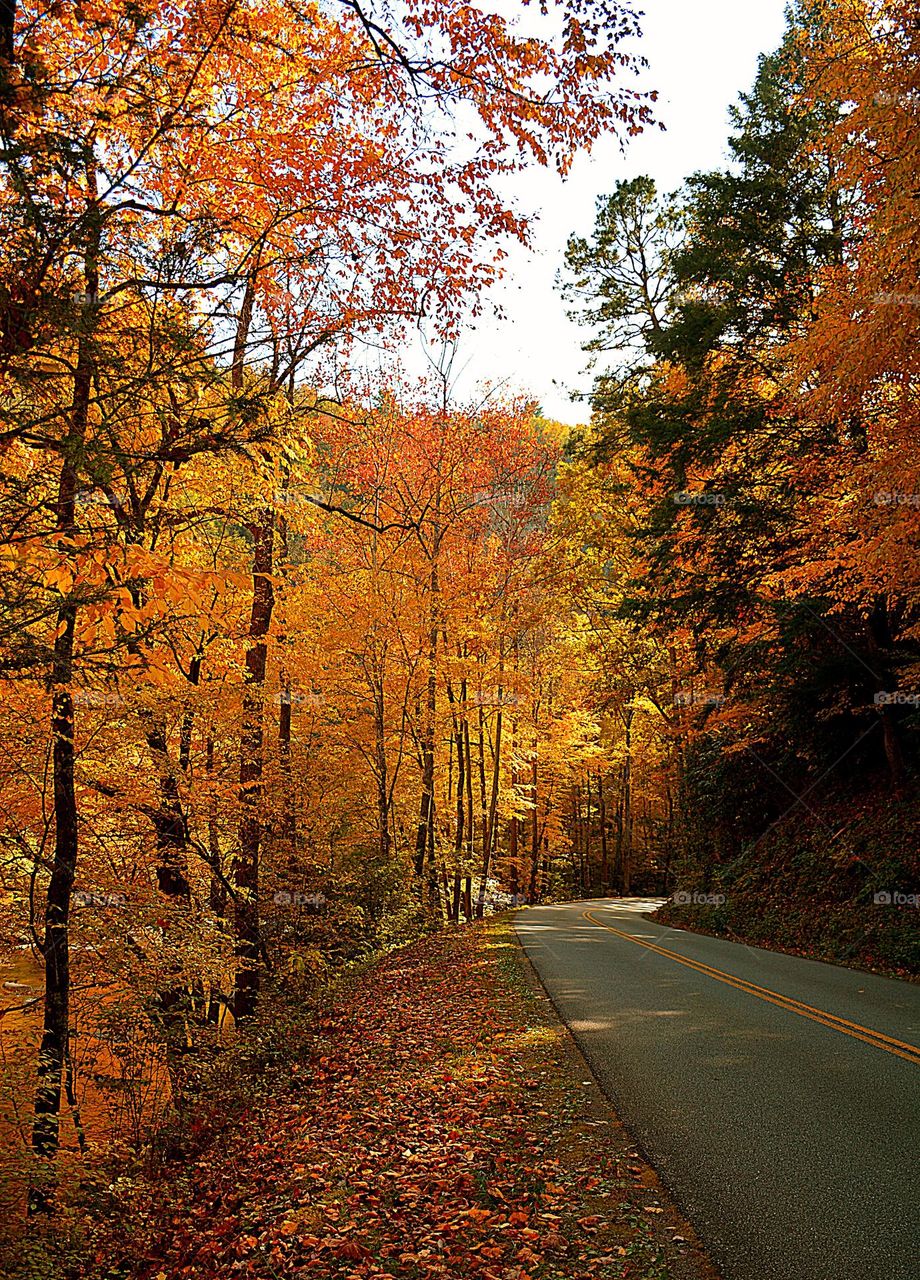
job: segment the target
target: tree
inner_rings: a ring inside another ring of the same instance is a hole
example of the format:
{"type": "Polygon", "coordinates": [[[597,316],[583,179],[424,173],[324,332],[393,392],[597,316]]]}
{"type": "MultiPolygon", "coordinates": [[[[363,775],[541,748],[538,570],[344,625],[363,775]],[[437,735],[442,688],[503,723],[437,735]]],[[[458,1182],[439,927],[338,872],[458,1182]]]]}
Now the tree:
{"type": "MultiPolygon", "coordinates": [[[[645,226],[665,225],[669,205],[656,214],[648,184],[620,188],[600,211],[593,242],[569,249],[586,320],[608,326],[585,344],[593,351],[646,327],[644,357],[601,374],[595,385],[595,426],[582,455],[601,470],[613,460],[626,470],[624,493],[634,506],[635,580],[619,587],[619,614],[639,622],[672,658],[670,683],[686,847],[705,869],[761,835],[789,803],[783,775],[820,779],[834,767],[869,776],[886,761],[892,785],[901,786],[908,766],[902,731],[906,716],[884,700],[912,661],[915,616],[909,570],[901,575],[910,513],[878,503],[867,514],[867,493],[903,491],[903,481],[879,473],[894,395],[878,400],[879,448],[867,457],[867,399],[856,389],[845,412],[843,386],[860,387],[860,372],[850,381],[840,340],[846,329],[840,284],[852,287],[873,204],[864,201],[858,156],[865,123],[851,120],[865,49],[872,47],[894,81],[905,77],[906,34],[887,42],[888,23],[880,19],[874,38],[865,14],[830,15],[831,6],[802,5],[794,12],[782,50],[762,60],[755,86],[733,114],[732,168],[693,176],[681,198],[679,242],[655,253],[670,275],[656,291],[666,303],[658,326],[641,316],[650,272],[631,251],[640,212],[645,226]]],[[[897,220],[898,197],[891,188],[878,204],[897,220]]],[[[860,91],[871,119],[870,78],[868,69],[860,91]]],[[[901,364],[894,349],[888,367],[901,387],[901,364]]],[[[654,696],[661,705],[669,686],[665,677],[654,696]]]]}
{"type": "MultiPolygon", "coordinates": [[[[614,122],[636,129],[648,116],[648,103],[613,80],[629,59],[618,47],[635,27],[627,11],[567,0],[561,41],[518,36],[506,21],[463,5],[408,6],[400,17],[350,1],[312,5],[308,19],[283,2],[260,9],[259,19],[235,5],[183,6],[159,16],[115,3],[77,17],[56,6],[25,7],[3,28],[1,213],[5,284],[0,300],[0,373],[6,391],[0,437],[14,458],[15,484],[6,490],[19,564],[39,565],[63,602],[32,615],[13,648],[55,688],[48,735],[55,744],[56,850],[48,878],[45,1042],[35,1128],[36,1151],[52,1156],[57,1144],[60,1083],[66,1065],[69,907],[79,840],[74,744],[79,732],[71,689],[93,666],[96,631],[107,637],[109,650],[168,684],[170,663],[201,679],[200,629],[171,634],[172,616],[155,621],[160,595],[180,582],[159,540],[182,474],[199,458],[278,456],[277,394],[304,377],[305,362],[340,340],[435,310],[446,329],[497,268],[490,245],[505,235],[525,237],[528,224],[495,193],[494,178],[534,159],[567,168],[574,150],[614,122]],[[20,484],[38,453],[60,467],[54,533],[45,552],[38,513],[20,484]],[[112,516],[90,531],[75,500],[81,492],[104,495],[112,516]],[[451,117],[461,103],[474,111],[475,148],[459,147],[451,117]],[[88,642],[77,643],[82,613],[88,642]]],[[[161,707],[143,712],[160,786],[151,816],[157,835],[159,888],[181,914],[191,900],[181,779],[189,736],[170,743],[161,707]]],[[[254,589],[239,780],[245,806],[259,795],[270,600],[267,589],[276,536],[273,503],[255,517],[254,589]]],[[[259,941],[257,916],[259,828],[254,816],[242,823],[235,868],[241,1016],[252,1011],[259,941]]],[[[32,596],[15,566],[5,596],[12,614],[32,596]]],[[[205,842],[211,875],[223,874],[205,842]]]]}

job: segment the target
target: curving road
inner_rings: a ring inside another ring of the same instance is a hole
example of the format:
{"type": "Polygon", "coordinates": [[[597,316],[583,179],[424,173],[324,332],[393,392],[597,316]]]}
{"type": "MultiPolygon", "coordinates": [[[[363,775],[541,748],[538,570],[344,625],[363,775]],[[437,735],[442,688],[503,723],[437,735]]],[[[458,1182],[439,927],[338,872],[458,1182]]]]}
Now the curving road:
{"type": "Polygon", "coordinates": [[[519,937],[557,1009],[571,1029],[602,1087],[697,1229],[726,1280],[920,1280],[920,986],[660,926],[645,916],[655,902],[611,899],[528,909],[515,916],[519,937]]]}

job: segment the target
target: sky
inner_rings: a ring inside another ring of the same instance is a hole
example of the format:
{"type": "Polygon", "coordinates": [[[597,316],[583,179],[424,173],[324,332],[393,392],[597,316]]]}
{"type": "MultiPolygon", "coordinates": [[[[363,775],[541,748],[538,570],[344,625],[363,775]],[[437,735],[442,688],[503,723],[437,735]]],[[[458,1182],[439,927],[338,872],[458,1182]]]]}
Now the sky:
{"type": "Polygon", "coordinates": [[[478,384],[506,382],[507,391],[525,391],[535,396],[547,416],[572,424],[586,420],[587,406],[570,400],[569,391],[590,389],[581,342],[584,333],[568,319],[554,283],[570,233],[589,234],[593,225],[596,196],[608,192],[616,181],[648,173],[662,190],[672,190],[693,172],[718,166],[725,161],[729,108],[754,79],[759,55],[777,48],[783,33],[785,0],[644,0],[643,37],[638,48],[650,65],[643,78],[644,87],[658,89],[657,117],[667,125],[665,133],[656,128],[627,143],[625,155],[613,138],[599,142],[591,156],[580,158],[565,182],[552,172],[536,169],[515,179],[517,198],[525,208],[540,211],[532,252],[513,246],[504,279],[492,297],[505,311],[505,319],[482,318],[461,345],[454,367],[463,371],[455,386],[456,399],[471,398],[478,384]]]}

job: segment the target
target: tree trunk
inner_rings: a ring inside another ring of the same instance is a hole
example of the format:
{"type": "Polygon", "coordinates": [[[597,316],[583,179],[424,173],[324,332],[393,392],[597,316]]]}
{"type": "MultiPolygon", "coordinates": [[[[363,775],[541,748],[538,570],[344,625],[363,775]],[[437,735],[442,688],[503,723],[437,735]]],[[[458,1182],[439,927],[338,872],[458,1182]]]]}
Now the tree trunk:
{"type": "Polygon", "coordinates": [[[601,852],[601,889],[605,896],[609,890],[609,871],[606,817],[606,808],[603,784],[603,773],[600,773],[598,779],[598,797],[601,852]]]}
{"type": "MultiPolygon", "coordinates": [[[[213,738],[209,732],[205,748],[205,768],[208,781],[208,813],[207,822],[209,858],[212,870],[209,887],[209,905],[219,923],[219,927],[224,931],[228,898],[227,889],[222,877],[221,856],[217,816],[217,804],[213,786],[214,762],[214,745],[213,738]]],[[[208,1022],[217,1025],[220,1021],[222,1003],[218,983],[212,983],[208,1006],[207,1017],[208,1022]]]]}
{"type": "Polygon", "coordinates": [[[590,893],[593,881],[591,867],[592,839],[592,810],[591,775],[589,771],[586,778],[586,802],[585,825],[584,854],[584,888],[586,893],[590,893]]]}
{"type": "MultiPolygon", "coordinates": [[[[45,974],[42,1040],[40,1044],[32,1137],[33,1148],[38,1155],[51,1160],[59,1148],[61,1096],[69,1057],[70,976],[69,932],[71,901],[78,854],[78,826],[75,785],[75,712],[71,689],[77,604],[68,598],[59,609],[50,671],[53,795],[55,830],[52,864],[46,897],[42,946],[45,974]]],[[[94,160],[90,157],[87,164],[88,234],[84,271],[86,301],[78,343],[68,435],[63,443],[55,526],[58,541],[70,540],[76,532],[76,503],[79,464],[87,433],[93,373],[93,345],[99,284],[98,260],[100,240],[94,160]]],[[[39,1211],[49,1207],[49,1186],[30,1187],[29,1211],[39,1211]]]]}
{"type": "Polygon", "coordinates": [[[446,686],[452,714],[451,755],[449,778],[449,801],[452,782],[453,756],[456,751],[457,765],[457,778],[455,800],[454,854],[454,863],[458,873],[463,852],[465,829],[465,757],[463,733],[463,718],[465,714],[465,708],[458,708],[454,694],[452,683],[449,679],[446,686]]]}
{"type": "Polygon", "coordinates": [[[474,841],[475,831],[473,801],[473,776],[470,729],[466,705],[468,689],[465,676],[461,683],[461,699],[464,708],[462,725],[464,744],[466,795],[466,849],[468,862],[471,866],[474,853],[474,841]]]}
{"type": "MultiPolygon", "coordinates": [[[[889,669],[885,651],[891,648],[892,640],[887,597],[881,594],[875,599],[869,618],[869,651],[876,665],[885,669],[877,672],[876,694],[891,693],[891,682],[888,678],[889,669]]],[[[906,780],[907,772],[902,747],[897,708],[886,703],[879,703],[879,711],[882,724],[884,750],[892,787],[895,792],[901,791],[906,780]]]]}
{"type": "Polygon", "coordinates": [[[627,709],[625,725],[625,735],[626,755],[624,767],[623,790],[623,836],[621,870],[623,896],[629,896],[631,889],[632,863],[632,796],[631,728],[633,716],[632,707],[627,709]]]}
{"type": "Polygon", "coordinates": [[[428,842],[427,851],[427,895],[430,912],[434,915],[443,916],[443,904],[441,900],[441,891],[438,872],[435,837],[436,833],[436,807],[432,789],[432,799],[430,816],[427,835],[428,842]]]}
{"type": "MultiPolygon", "coordinates": [[[[180,728],[179,753],[179,765],[183,774],[187,774],[191,763],[191,756],[192,736],[194,724],[194,708],[188,708],[183,716],[180,728]]],[[[202,652],[197,652],[190,662],[188,677],[189,684],[195,689],[199,686],[202,661],[202,652]]]]}
{"type": "MultiPolygon", "coordinates": [[[[150,815],[155,829],[157,857],[156,872],[159,891],[168,898],[172,908],[187,913],[191,905],[191,888],[188,874],[187,853],[188,833],[177,774],[169,757],[166,722],[163,717],[146,715],[145,737],[158,778],[159,802],[150,815]]],[[[188,1024],[196,1016],[190,983],[182,977],[181,966],[176,966],[163,986],[159,987],[150,1000],[147,1011],[162,1037],[170,1082],[173,1108],[179,1114],[187,1113],[191,1100],[189,1090],[191,1081],[187,1058],[195,1047],[189,1043],[188,1024]]]]}
{"type": "Polygon", "coordinates": [[[454,875],[453,890],[453,896],[450,915],[451,923],[459,924],[461,901],[461,876],[459,866],[455,871],[454,875]]]}
{"type": "MultiPolygon", "coordinates": [[[[279,717],[278,740],[279,760],[283,787],[282,806],[282,839],[286,847],[292,871],[295,867],[297,836],[297,807],[295,802],[292,763],[292,699],[290,678],[282,659],[278,677],[279,687],[279,717]]],[[[281,564],[288,567],[288,528],[286,516],[282,510],[277,520],[278,548],[281,564]]],[[[283,594],[281,612],[283,630],[277,640],[279,652],[284,655],[287,642],[286,613],[283,594]]],[[[287,493],[290,483],[290,470],[286,461],[282,464],[281,477],[282,492],[287,493]]],[[[289,403],[293,404],[293,389],[289,386],[288,395],[289,403]]],[[[281,580],[286,581],[282,573],[281,580]]]]}
{"type": "Polygon", "coordinates": [[[481,851],[484,860],[488,846],[488,812],[486,786],[485,759],[485,723],[480,691],[480,702],[478,710],[478,766],[481,851]]]}
{"type": "MultiPolygon", "coordinates": [[[[52,869],[47,892],[42,950],[45,970],[44,1020],[39,1059],[32,1146],[41,1157],[54,1157],[59,1146],[59,1122],[63,1074],[69,1051],[69,997],[70,993],[69,934],[70,907],[78,852],[78,839],[74,771],[74,707],[70,689],[76,608],[66,604],[59,612],[52,673],[53,794],[55,823],[55,842],[52,869]]],[[[32,1208],[43,1207],[42,1196],[32,1199],[32,1208]]],[[[63,471],[73,473],[68,463],[63,471]]],[[[62,474],[61,491],[66,487],[62,474]]]]}
{"type": "Polygon", "coordinates": [[[531,863],[530,880],[528,892],[528,901],[532,904],[537,901],[539,866],[539,843],[538,796],[538,764],[535,752],[531,767],[532,773],[531,779],[533,803],[531,831],[531,863]]]}
{"type": "Polygon", "coordinates": [[[182,807],[178,778],[169,758],[166,723],[162,716],[147,717],[146,739],[159,779],[159,806],[152,814],[157,844],[157,861],[156,874],[160,891],[171,898],[188,901],[190,897],[186,852],[187,848],[186,820],[182,807]]]}
{"type": "Polygon", "coordinates": [[[296,849],[297,831],[292,764],[292,697],[290,680],[286,671],[282,669],[279,673],[279,716],[278,739],[279,759],[283,789],[282,804],[282,839],[288,851],[289,858],[293,866],[296,849]]]}
{"type": "Polygon", "coordinates": [[[492,774],[483,855],[482,874],[477,905],[477,918],[483,918],[488,877],[490,873],[497,814],[497,805],[500,777],[503,719],[503,656],[500,645],[499,660],[499,675],[497,688],[498,704],[496,715],[496,724],[492,774]]]}
{"type": "Polygon", "coordinates": [[[374,690],[374,715],[378,824],[379,828],[378,847],[382,860],[386,863],[389,859],[391,851],[389,781],[386,750],[384,693],[382,683],[374,690]]]}
{"type": "Polygon", "coordinates": [[[438,611],[436,606],[439,584],[438,579],[437,550],[434,549],[430,576],[431,610],[428,657],[428,672],[422,744],[422,789],[419,818],[416,837],[415,874],[420,896],[424,901],[423,877],[425,872],[426,858],[430,857],[429,851],[433,849],[434,831],[435,739],[437,704],[438,611]]]}
{"type": "Polygon", "coordinates": [[[273,508],[263,508],[251,529],[254,541],[253,560],[253,595],[249,633],[250,644],[246,656],[246,681],[243,704],[239,781],[240,818],[237,853],[233,864],[233,878],[236,890],[234,919],[236,967],[233,1001],[234,1014],[238,1022],[252,1017],[257,1003],[260,981],[261,943],[258,897],[261,832],[261,805],[263,789],[264,689],[267,661],[267,639],[270,629],[274,598],[271,578],[273,567],[274,515],[273,508]]]}
{"type": "Polygon", "coordinates": [[[675,822],[677,856],[682,857],[686,855],[688,840],[688,820],[689,806],[685,748],[688,736],[685,721],[685,710],[679,699],[679,674],[676,648],[672,646],[669,650],[669,662],[671,681],[672,703],[672,739],[674,743],[677,778],[677,808],[675,822]]]}

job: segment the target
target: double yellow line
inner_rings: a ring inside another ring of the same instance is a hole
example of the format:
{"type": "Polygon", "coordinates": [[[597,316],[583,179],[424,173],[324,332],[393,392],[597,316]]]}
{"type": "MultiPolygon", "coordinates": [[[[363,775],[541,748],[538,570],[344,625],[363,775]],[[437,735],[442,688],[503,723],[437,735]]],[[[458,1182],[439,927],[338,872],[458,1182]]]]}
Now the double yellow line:
{"type": "Polygon", "coordinates": [[[598,919],[588,910],[582,916],[592,923],[622,938],[708,977],[722,982],[755,997],[916,1064],[920,1066],[920,1048],[826,1012],[703,963],[677,954],[646,940],[636,937],[598,919]]]}

